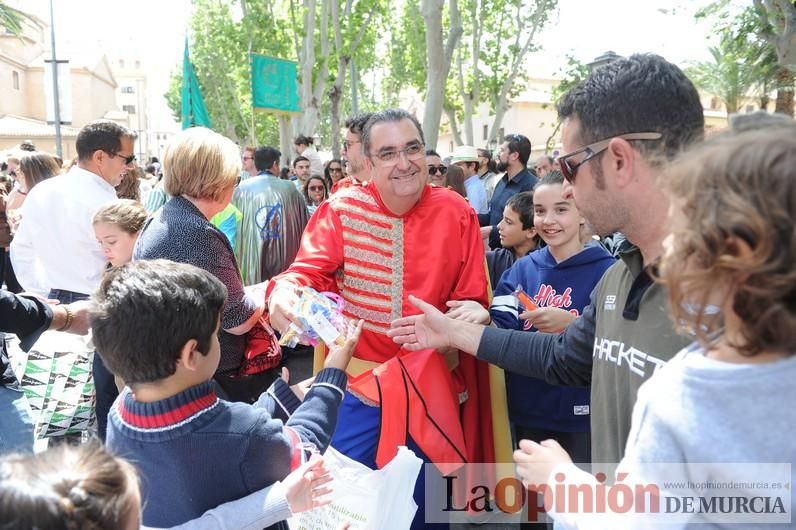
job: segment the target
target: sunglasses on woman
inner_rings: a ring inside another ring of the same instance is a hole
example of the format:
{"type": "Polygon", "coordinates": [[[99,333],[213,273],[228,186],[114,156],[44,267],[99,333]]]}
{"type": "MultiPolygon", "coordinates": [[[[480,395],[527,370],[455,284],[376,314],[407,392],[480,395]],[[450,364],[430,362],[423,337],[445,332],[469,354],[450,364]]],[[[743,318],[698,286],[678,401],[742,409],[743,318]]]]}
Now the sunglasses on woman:
{"type": "Polygon", "coordinates": [[[442,165],[438,166],[430,165],[428,167],[428,171],[430,175],[435,175],[439,171],[440,175],[444,175],[447,171],[447,167],[442,165]]]}

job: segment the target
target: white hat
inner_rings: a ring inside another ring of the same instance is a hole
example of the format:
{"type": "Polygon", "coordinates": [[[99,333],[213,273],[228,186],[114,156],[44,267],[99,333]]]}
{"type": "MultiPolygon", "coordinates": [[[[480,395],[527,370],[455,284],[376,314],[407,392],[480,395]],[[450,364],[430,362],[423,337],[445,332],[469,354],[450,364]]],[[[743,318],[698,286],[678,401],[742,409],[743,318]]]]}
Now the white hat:
{"type": "Polygon", "coordinates": [[[477,149],[475,147],[467,145],[463,145],[457,147],[452,154],[451,163],[454,164],[458,162],[479,162],[477,149]]]}

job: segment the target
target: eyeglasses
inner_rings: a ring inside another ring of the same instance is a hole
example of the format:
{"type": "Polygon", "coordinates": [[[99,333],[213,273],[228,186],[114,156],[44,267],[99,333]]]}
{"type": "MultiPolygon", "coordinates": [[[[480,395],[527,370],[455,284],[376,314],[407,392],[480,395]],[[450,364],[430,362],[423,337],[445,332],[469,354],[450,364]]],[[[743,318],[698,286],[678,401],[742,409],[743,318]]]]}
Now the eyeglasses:
{"type": "Polygon", "coordinates": [[[123,159],[125,163],[125,165],[130,165],[136,158],[137,157],[133,154],[128,156],[127,155],[123,155],[118,153],[108,152],[108,154],[112,157],[118,157],[123,159]]]}
{"type": "Polygon", "coordinates": [[[655,132],[641,132],[639,133],[628,133],[619,135],[590,144],[570,153],[560,156],[558,159],[562,175],[570,184],[574,184],[576,174],[579,167],[606,150],[611,140],[618,138],[629,140],[657,140],[662,138],[662,134],[655,132]],[[586,153],[584,159],[576,163],[570,163],[567,159],[581,153],[586,153]]]}
{"type": "Polygon", "coordinates": [[[447,171],[447,167],[442,165],[438,166],[429,165],[428,167],[428,171],[430,175],[435,175],[439,171],[440,175],[444,175],[447,171]]]}
{"type": "Polygon", "coordinates": [[[341,143],[343,143],[343,147],[346,152],[353,145],[359,143],[361,143],[361,141],[354,140],[350,141],[349,140],[345,140],[341,143]]]}
{"type": "Polygon", "coordinates": [[[307,188],[310,191],[323,191],[326,189],[322,186],[311,186],[307,188]]]}
{"type": "Polygon", "coordinates": [[[393,166],[398,163],[400,155],[403,154],[407,160],[417,160],[423,158],[425,155],[424,144],[417,142],[408,145],[402,149],[394,150],[393,149],[384,151],[377,152],[374,156],[383,163],[385,167],[393,166]]]}
{"type": "Polygon", "coordinates": [[[254,158],[255,157],[247,156],[243,156],[242,159],[245,160],[253,160],[254,158]]]}

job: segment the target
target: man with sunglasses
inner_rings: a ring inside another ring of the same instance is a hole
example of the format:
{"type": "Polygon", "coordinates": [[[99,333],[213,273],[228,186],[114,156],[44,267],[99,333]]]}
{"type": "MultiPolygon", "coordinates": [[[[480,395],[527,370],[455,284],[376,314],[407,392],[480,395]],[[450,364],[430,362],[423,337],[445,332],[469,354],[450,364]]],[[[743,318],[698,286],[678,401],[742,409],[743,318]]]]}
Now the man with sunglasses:
{"type": "MultiPolygon", "coordinates": [[[[690,341],[674,332],[666,308],[664,287],[653,282],[655,264],[660,256],[667,223],[668,200],[658,182],[663,166],[703,135],[704,115],[697,91],[681,69],[656,55],[636,55],[619,59],[592,72],[588,78],[567,93],[558,105],[564,154],[559,159],[566,182],[563,195],[574,197],[578,207],[597,233],[603,235],[621,231],[628,237],[617,263],[607,271],[591,295],[591,303],[561,335],[509,331],[452,321],[419,301],[425,317],[394,322],[393,339],[409,349],[452,346],[517,373],[540,378],[557,385],[591,385],[592,462],[618,463],[622,458],[631,423],[631,413],[639,387],[690,341]]],[[[525,462],[547,463],[561,450],[532,443],[520,458],[525,462]]],[[[547,476],[524,477],[531,483],[546,483],[547,476]]]]}
{"type": "Polygon", "coordinates": [[[432,149],[425,150],[425,160],[428,168],[429,182],[431,184],[444,187],[446,183],[447,166],[444,165],[440,156],[436,151],[432,149]]]}
{"type": "MultiPolygon", "coordinates": [[[[112,121],[100,120],[89,123],[82,128],[76,139],[77,163],[64,175],[45,180],[32,189],[26,200],[23,211],[23,219],[12,243],[12,259],[17,277],[26,291],[34,292],[66,304],[85,299],[96,290],[108,263],[94,236],[91,219],[99,208],[117,199],[115,187],[119,185],[127,172],[134,167],[136,133],[112,121]]],[[[97,395],[96,407],[100,437],[104,439],[107,414],[117,393],[113,378],[103,365],[99,356],[95,354],[93,374],[97,395]]]]}
{"type": "MultiPolygon", "coordinates": [[[[409,293],[425,296],[440,310],[453,300],[475,300],[483,306],[486,301],[486,279],[483,246],[475,213],[463,199],[448,190],[429,185],[422,128],[415,117],[404,110],[394,109],[376,113],[366,122],[361,135],[364,164],[372,179],[365,185],[343,189],[320,205],[310,220],[294,265],[268,285],[269,316],[275,328],[284,331],[295,318],[295,286],[308,285],[319,291],[337,291],[344,299],[343,314],[353,320],[364,319],[365,323],[358,347],[348,369],[352,378],[342,406],[332,447],[373,468],[381,468],[391,460],[400,445],[407,445],[428,463],[494,462],[487,364],[452,350],[409,353],[396,346],[386,334],[393,319],[415,311],[408,302],[409,293]]],[[[415,500],[420,508],[412,528],[423,528],[425,500],[423,470],[417,482],[415,500]]]]}
{"type": "Polygon", "coordinates": [[[505,136],[499,150],[499,162],[496,169],[500,172],[506,172],[496,185],[490,203],[490,213],[478,215],[482,236],[488,238],[490,249],[501,249],[500,239],[497,226],[502,219],[506,202],[517,193],[532,190],[537,181],[536,175],[526,167],[531,153],[531,141],[522,134],[511,134],[505,136]]]}

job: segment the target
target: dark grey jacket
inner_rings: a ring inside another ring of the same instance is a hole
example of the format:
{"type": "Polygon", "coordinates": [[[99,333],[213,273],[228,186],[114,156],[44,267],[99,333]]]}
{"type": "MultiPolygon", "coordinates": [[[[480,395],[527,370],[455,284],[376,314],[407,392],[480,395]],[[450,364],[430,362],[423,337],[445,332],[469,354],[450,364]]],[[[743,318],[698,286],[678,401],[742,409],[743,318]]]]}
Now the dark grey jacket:
{"type": "Polygon", "coordinates": [[[477,357],[513,372],[543,379],[552,384],[575,386],[591,386],[592,463],[617,463],[621,460],[630,429],[632,411],[638,387],[691,341],[674,333],[667,309],[665,288],[653,281],[642,263],[641,252],[628,243],[620,254],[620,260],[607,271],[591,294],[591,302],[577,319],[561,335],[486,328],[478,348],[477,357]]]}

